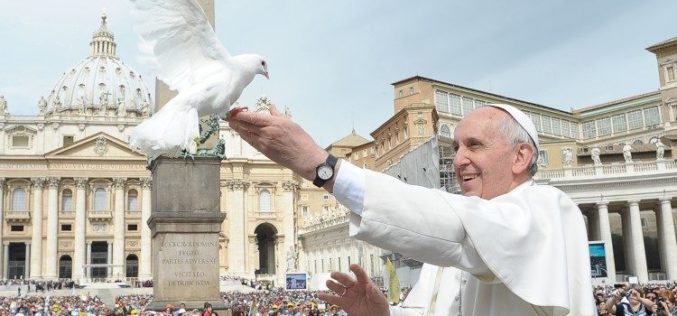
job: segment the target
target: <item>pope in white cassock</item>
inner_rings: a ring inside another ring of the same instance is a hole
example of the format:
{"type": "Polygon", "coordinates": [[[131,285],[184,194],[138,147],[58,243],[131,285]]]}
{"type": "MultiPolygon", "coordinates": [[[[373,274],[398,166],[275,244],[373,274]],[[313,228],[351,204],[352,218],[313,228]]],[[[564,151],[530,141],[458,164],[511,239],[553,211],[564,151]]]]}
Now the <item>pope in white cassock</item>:
{"type": "Polygon", "coordinates": [[[271,116],[255,113],[242,113],[228,122],[248,142],[271,159],[291,169],[334,194],[339,201],[351,209],[350,234],[354,237],[430,264],[424,266],[418,283],[401,307],[389,307],[383,295],[359,265],[350,265],[356,277],[335,271],[326,285],[338,295],[323,294],[319,297],[333,304],[339,304],[351,315],[595,315],[595,306],[593,301],[586,231],[581,212],[568,196],[554,187],[535,184],[532,178],[537,169],[538,137],[534,125],[525,114],[512,106],[502,105],[489,105],[471,112],[460,121],[454,136],[455,157],[454,166],[464,196],[406,184],[392,177],[356,167],[345,161],[338,161],[319,147],[303,129],[273,108],[271,116]]]}

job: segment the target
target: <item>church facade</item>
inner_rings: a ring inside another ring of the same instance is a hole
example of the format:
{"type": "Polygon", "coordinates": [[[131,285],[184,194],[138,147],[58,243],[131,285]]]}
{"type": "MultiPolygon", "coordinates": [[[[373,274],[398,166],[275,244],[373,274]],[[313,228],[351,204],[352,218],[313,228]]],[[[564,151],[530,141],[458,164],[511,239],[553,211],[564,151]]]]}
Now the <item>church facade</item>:
{"type": "MultiPolygon", "coordinates": [[[[145,155],[128,147],[127,141],[132,129],[153,112],[154,102],[144,82],[138,73],[126,65],[116,54],[117,45],[104,17],[90,44],[90,54],[57,79],[53,89],[37,102],[37,115],[19,116],[6,112],[6,103],[11,101],[0,97],[0,240],[4,248],[0,253],[0,279],[74,279],[81,282],[152,279],[151,260],[151,233],[146,223],[151,213],[151,192],[152,182],[145,155]]],[[[218,136],[226,140],[226,159],[222,163],[220,175],[222,212],[226,213],[219,242],[220,273],[277,282],[282,282],[285,271],[298,269],[297,226],[296,209],[299,199],[308,200],[308,196],[298,193],[310,183],[303,183],[298,176],[274,163],[245,143],[222,122],[218,136]]],[[[263,97],[255,107],[264,112],[270,103],[263,97]]]]}

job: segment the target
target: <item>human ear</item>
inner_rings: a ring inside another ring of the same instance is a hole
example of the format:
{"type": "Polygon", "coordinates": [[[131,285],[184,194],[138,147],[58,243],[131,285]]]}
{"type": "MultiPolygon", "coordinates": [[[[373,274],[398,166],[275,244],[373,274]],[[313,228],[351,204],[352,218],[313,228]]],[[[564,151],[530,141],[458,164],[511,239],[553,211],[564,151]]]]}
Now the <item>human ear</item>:
{"type": "Polygon", "coordinates": [[[515,156],[513,162],[512,168],[512,172],[517,175],[522,173],[527,172],[532,159],[535,154],[534,147],[528,144],[523,143],[517,145],[515,151],[515,156]]]}

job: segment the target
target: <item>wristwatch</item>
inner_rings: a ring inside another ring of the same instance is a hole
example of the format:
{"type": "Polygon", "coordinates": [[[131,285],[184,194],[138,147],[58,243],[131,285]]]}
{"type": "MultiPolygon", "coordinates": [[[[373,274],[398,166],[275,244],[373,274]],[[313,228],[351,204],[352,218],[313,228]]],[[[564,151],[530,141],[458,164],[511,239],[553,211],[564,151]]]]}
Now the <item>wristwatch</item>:
{"type": "Polygon", "coordinates": [[[316,167],[316,175],[314,181],[313,179],[313,184],[318,187],[322,187],[326,182],[333,178],[335,171],[335,167],[337,163],[338,159],[333,155],[329,154],[326,160],[321,164],[316,167]]]}

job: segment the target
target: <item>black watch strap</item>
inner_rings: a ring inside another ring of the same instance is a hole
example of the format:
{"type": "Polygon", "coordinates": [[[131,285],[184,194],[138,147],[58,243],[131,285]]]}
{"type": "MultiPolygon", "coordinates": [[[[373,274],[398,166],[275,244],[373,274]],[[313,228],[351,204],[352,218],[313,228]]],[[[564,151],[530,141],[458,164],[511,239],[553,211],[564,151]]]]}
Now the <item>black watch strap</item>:
{"type": "Polygon", "coordinates": [[[316,175],[314,181],[313,179],[313,184],[316,186],[321,188],[326,182],[332,179],[335,175],[335,168],[338,160],[337,157],[336,157],[332,155],[330,153],[324,163],[321,164],[316,167],[316,175]],[[332,176],[328,179],[321,179],[318,174],[318,170],[324,166],[329,166],[332,170],[332,176]]]}

